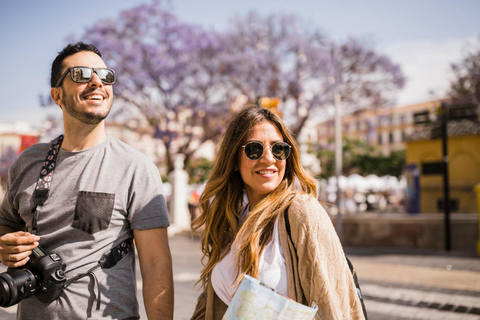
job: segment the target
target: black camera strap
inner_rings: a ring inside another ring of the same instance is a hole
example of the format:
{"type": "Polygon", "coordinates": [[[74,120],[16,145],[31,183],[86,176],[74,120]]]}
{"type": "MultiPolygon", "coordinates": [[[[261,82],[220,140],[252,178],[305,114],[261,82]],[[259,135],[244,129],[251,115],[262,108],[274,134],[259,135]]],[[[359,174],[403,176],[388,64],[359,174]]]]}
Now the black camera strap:
{"type": "Polygon", "coordinates": [[[63,141],[64,135],[61,135],[53,140],[52,139],[51,145],[46,158],[43,165],[33,194],[33,199],[35,206],[32,210],[33,216],[31,233],[36,235],[37,227],[37,223],[38,215],[37,208],[39,205],[43,205],[48,198],[52,179],[53,171],[54,171],[58,153],[59,153],[61,145],[63,141]]]}
{"type": "MultiPolygon", "coordinates": [[[[60,134],[60,136],[52,140],[47,156],[43,164],[33,195],[33,199],[35,206],[32,210],[33,216],[31,233],[36,235],[37,227],[38,214],[37,207],[43,205],[48,198],[53,174],[56,164],[57,157],[59,153],[61,145],[65,136],[60,134]]],[[[64,286],[65,287],[78,280],[91,274],[97,284],[99,296],[97,306],[97,311],[100,307],[100,285],[93,271],[97,270],[98,268],[107,269],[116,265],[118,261],[119,261],[129,253],[133,245],[133,238],[127,238],[118,245],[106,252],[102,256],[95,266],[90,269],[85,273],[81,273],[72,278],[67,280],[64,286]]],[[[78,268],[67,271],[70,272],[78,268]]],[[[90,262],[90,264],[95,262],[90,262]]]]}
{"type": "MultiPolygon", "coordinates": [[[[78,280],[87,276],[91,276],[96,284],[98,293],[97,306],[97,310],[101,309],[100,308],[101,302],[101,292],[100,283],[97,278],[94,272],[96,270],[99,268],[106,269],[113,267],[119,261],[128,254],[132,246],[133,242],[133,238],[128,238],[115,247],[103,254],[98,263],[87,271],[79,274],[67,280],[63,287],[66,288],[72,283],[78,280]]],[[[70,272],[78,268],[77,268],[66,271],[66,273],[70,272]]]]}

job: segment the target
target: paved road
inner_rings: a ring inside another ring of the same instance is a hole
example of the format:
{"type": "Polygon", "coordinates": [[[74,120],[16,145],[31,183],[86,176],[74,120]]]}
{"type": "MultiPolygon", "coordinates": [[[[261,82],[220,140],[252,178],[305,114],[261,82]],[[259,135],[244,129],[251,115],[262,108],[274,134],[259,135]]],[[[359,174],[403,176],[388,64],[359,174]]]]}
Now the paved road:
{"type": "MultiPolygon", "coordinates": [[[[467,320],[474,319],[480,320],[480,257],[470,257],[432,253],[426,255],[406,253],[396,254],[371,250],[346,250],[349,257],[355,266],[360,278],[360,282],[370,320],[445,319],[458,320],[463,319],[467,320]]],[[[177,235],[170,238],[170,243],[174,264],[175,296],[175,320],[186,320],[191,316],[199,291],[194,285],[198,279],[201,268],[200,260],[201,256],[198,239],[193,239],[187,235],[177,235]]],[[[5,320],[15,319],[15,307],[7,309],[0,309],[0,319],[5,320]]],[[[142,319],[146,319],[141,293],[141,281],[138,281],[138,295],[140,302],[142,319]]]]}

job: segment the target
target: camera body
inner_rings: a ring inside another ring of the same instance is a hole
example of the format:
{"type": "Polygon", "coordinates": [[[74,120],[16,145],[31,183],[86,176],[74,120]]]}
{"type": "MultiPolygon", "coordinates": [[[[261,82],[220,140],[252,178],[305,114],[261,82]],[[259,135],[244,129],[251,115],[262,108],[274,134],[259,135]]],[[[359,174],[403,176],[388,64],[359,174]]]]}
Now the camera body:
{"type": "Polygon", "coordinates": [[[8,268],[6,272],[0,274],[0,307],[8,307],[14,305],[27,298],[33,295],[40,301],[44,303],[49,303],[57,299],[63,289],[66,279],[65,272],[66,264],[60,256],[54,253],[46,254],[40,247],[36,247],[31,253],[29,262],[25,266],[18,268],[8,268]]]}

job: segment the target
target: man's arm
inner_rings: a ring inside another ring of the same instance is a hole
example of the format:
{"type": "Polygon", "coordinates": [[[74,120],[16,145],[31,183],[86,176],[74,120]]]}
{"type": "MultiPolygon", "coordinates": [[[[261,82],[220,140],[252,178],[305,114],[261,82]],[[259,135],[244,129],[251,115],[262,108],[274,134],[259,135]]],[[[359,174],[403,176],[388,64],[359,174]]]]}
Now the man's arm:
{"type": "Polygon", "coordinates": [[[134,230],[135,244],[138,252],[143,283],[143,292],[145,308],[149,319],[173,319],[174,301],[172,261],[168,241],[167,228],[155,228],[157,229],[138,230],[134,230]]]}

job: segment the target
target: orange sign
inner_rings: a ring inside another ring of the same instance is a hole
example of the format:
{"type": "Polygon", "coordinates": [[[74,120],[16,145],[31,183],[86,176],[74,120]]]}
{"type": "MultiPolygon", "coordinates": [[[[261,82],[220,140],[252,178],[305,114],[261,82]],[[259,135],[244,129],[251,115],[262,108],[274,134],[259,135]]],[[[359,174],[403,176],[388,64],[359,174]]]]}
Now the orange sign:
{"type": "Polygon", "coordinates": [[[39,139],[39,137],[38,136],[30,135],[21,135],[21,143],[18,154],[19,153],[23,152],[24,150],[33,145],[38,143],[39,139]]]}

